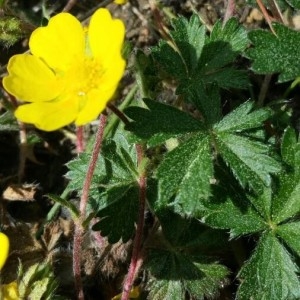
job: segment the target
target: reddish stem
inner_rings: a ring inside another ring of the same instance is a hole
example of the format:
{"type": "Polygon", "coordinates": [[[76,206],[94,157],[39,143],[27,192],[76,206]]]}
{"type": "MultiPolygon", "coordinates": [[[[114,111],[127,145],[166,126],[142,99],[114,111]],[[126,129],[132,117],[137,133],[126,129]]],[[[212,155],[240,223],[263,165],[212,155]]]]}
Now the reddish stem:
{"type": "Polygon", "coordinates": [[[67,12],[70,11],[77,2],[77,0],[69,0],[63,9],[63,12],[67,12]]]}
{"type": "Polygon", "coordinates": [[[84,133],[83,126],[78,126],[76,129],[76,137],[77,135],[76,144],[76,150],[77,154],[79,154],[83,152],[85,147],[84,142],[84,133]]]}
{"type": "Polygon", "coordinates": [[[223,20],[223,26],[225,25],[228,20],[229,19],[233,16],[235,9],[235,0],[227,0],[227,4],[225,14],[223,20]]]}
{"type": "Polygon", "coordinates": [[[96,134],[95,142],[87,172],[83,186],[79,209],[80,211],[80,217],[76,220],[75,225],[74,233],[73,254],[73,269],[77,299],[82,300],[84,299],[83,289],[81,275],[81,252],[82,244],[84,229],[82,226],[83,221],[85,220],[86,212],[86,208],[88,200],[89,191],[97,161],[101,148],[106,120],[107,118],[105,114],[101,114],[99,124],[98,130],[96,134]]]}
{"type": "MultiPolygon", "coordinates": [[[[131,260],[128,273],[124,282],[122,296],[121,300],[128,300],[130,295],[131,290],[136,276],[138,271],[142,264],[142,258],[141,247],[143,234],[144,222],[144,216],[146,197],[146,177],[144,171],[140,175],[138,183],[139,183],[139,206],[138,221],[137,225],[136,232],[133,243],[133,248],[131,260]]],[[[137,143],[136,148],[138,160],[138,165],[140,165],[142,161],[143,157],[143,149],[142,145],[138,144],[137,143]]]]}

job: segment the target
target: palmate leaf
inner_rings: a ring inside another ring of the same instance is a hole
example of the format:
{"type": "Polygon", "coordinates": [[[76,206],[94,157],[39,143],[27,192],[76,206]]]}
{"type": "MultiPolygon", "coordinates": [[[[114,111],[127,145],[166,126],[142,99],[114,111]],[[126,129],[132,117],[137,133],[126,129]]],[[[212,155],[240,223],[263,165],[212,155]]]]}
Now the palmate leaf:
{"type": "Polygon", "coordinates": [[[281,152],[282,158],[286,164],[287,164],[293,167],[296,165],[295,160],[297,151],[300,151],[300,146],[297,142],[297,138],[295,130],[290,127],[289,127],[285,129],[282,139],[281,146],[281,152]]]}
{"type": "Polygon", "coordinates": [[[238,289],[237,296],[237,300],[251,299],[256,300],[280,300],[284,299],[295,300],[300,298],[300,283],[297,275],[298,269],[292,260],[288,252],[273,234],[271,231],[262,236],[253,254],[250,259],[242,268],[239,274],[242,282],[238,289]]]}
{"type": "Polygon", "coordinates": [[[187,80],[194,78],[203,80],[206,83],[212,83],[217,82],[220,87],[227,88],[231,87],[236,88],[246,88],[249,84],[248,77],[246,72],[232,68],[230,65],[245,48],[248,42],[246,30],[239,25],[236,19],[232,19],[228,20],[224,27],[218,21],[214,27],[210,37],[207,37],[205,33],[205,26],[201,25],[200,21],[198,16],[194,14],[188,22],[184,17],[179,17],[172,22],[173,29],[170,33],[172,39],[173,47],[165,41],[160,41],[157,47],[152,48],[152,56],[159,66],[159,70],[163,70],[170,77],[174,78],[183,83],[187,80]]]}
{"type": "Polygon", "coordinates": [[[195,119],[190,115],[172,106],[148,99],[143,100],[147,107],[145,108],[134,106],[129,107],[123,112],[133,121],[124,127],[125,129],[131,131],[140,138],[147,141],[150,146],[154,146],[162,143],[168,139],[174,137],[187,133],[198,131],[204,128],[201,122],[195,119]]]}
{"type": "Polygon", "coordinates": [[[184,95],[185,99],[189,102],[194,104],[197,109],[201,112],[204,118],[205,122],[209,127],[213,125],[220,120],[221,116],[221,103],[219,89],[217,84],[205,85],[203,81],[194,79],[195,80],[190,80],[179,86],[177,90],[177,94],[184,95]]]}
{"type": "Polygon", "coordinates": [[[293,217],[300,212],[300,177],[296,178],[291,174],[285,174],[280,177],[280,185],[278,193],[274,196],[273,201],[272,209],[273,221],[277,223],[277,224],[289,218],[293,217]]]}
{"type": "Polygon", "coordinates": [[[300,222],[292,222],[290,223],[284,224],[277,227],[276,232],[292,250],[300,257],[300,222]]]}
{"type": "Polygon", "coordinates": [[[294,130],[290,128],[287,128],[283,136],[282,142],[282,146],[281,150],[283,159],[289,166],[293,170],[288,170],[284,173],[282,172],[279,178],[279,184],[278,191],[273,200],[272,209],[273,221],[278,224],[284,221],[289,218],[292,218],[300,212],[300,170],[299,166],[300,160],[300,143],[297,139],[294,130]]]}
{"type": "Polygon", "coordinates": [[[214,228],[223,229],[230,229],[230,238],[235,238],[239,236],[262,231],[267,229],[268,225],[262,216],[247,198],[245,192],[235,179],[223,169],[218,169],[216,173],[216,179],[220,180],[220,184],[213,186],[212,192],[213,196],[210,199],[204,203],[206,209],[204,215],[201,220],[206,224],[214,228]]]}
{"type": "Polygon", "coordinates": [[[270,110],[266,108],[254,110],[254,102],[250,101],[247,101],[228,114],[218,123],[213,127],[219,132],[240,132],[245,130],[257,128],[262,126],[262,122],[266,121],[272,114],[270,110]]]}
{"type": "Polygon", "coordinates": [[[249,38],[254,46],[247,51],[248,57],[253,61],[252,66],[253,71],[259,74],[266,74],[279,73],[278,81],[283,82],[293,80],[300,75],[300,32],[291,29],[279,23],[272,24],[276,34],[276,35],[268,31],[262,30],[254,30],[249,33],[249,38]]]}
{"type": "Polygon", "coordinates": [[[200,22],[199,15],[193,14],[188,22],[186,18],[182,17],[177,18],[172,21],[172,25],[174,29],[170,33],[173,40],[181,55],[189,73],[191,73],[197,65],[199,59],[205,42],[205,27],[200,22]]]}
{"type": "Polygon", "coordinates": [[[149,255],[147,266],[153,277],[149,282],[147,286],[150,292],[148,296],[148,300],[157,299],[184,299],[184,296],[187,292],[193,299],[203,299],[206,297],[213,298],[218,294],[218,290],[225,281],[228,271],[224,266],[213,263],[201,263],[201,259],[189,257],[179,252],[158,250],[152,250],[149,255]]]}
{"type": "Polygon", "coordinates": [[[217,149],[225,162],[231,169],[234,175],[243,187],[247,187],[248,186],[256,191],[262,191],[263,187],[271,185],[271,174],[277,174],[281,169],[281,164],[269,155],[269,147],[261,142],[249,139],[249,138],[239,135],[225,132],[217,133],[216,140],[217,149]]]}
{"type": "Polygon", "coordinates": [[[218,123],[214,126],[216,147],[219,153],[223,159],[230,168],[243,187],[249,186],[255,190],[260,191],[266,186],[269,186],[271,182],[271,178],[270,174],[277,174],[281,169],[281,165],[271,156],[269,147],[261,141],[241,135],[247,130],[258,128],[262,126],[262,122],[271,116],[270,110],[264,109],[253,110],[253,102],[246,102],[227,115],[218,123]]]}
{"type": "MultiPolygon", "coordinates": [[[[82,153],[76,158],[72,160],[66,164],[69,170],[65,175],[66,178],[69,179],[68,188],[70,190],[78,191],[80,193],[82,189],[84,180],[85,180],[89,162],[90,158],[90,153],[82,153]]],[[[97,197],[99,193],[98,190],[99,186],[99,182],[105,181],[107,177],[105,160],[102,154],[98,159],[95,170],[92,180],[89,193],[92,198],[93,196],[97,197]]]]}
{"type": "Polygon", "coordinates": [[[192,253],[191,249],[194,249],[193,253],[199,253],[199,251],[204,251],[208,249],[209,252],[213,249],[220,249],[221,245],[227,242],[227,235],[222,231],[217,230],[213,230],[205,225],[197,219],[188,217],[184,217],[180,215],[175,213],[169,209],[166,209],[155,212],[160,222],[163,234],[164,237],[175,247],[179,249],[187,249],[191,253],[192,253]]]}
{"type": "MultiPolygon", "coordinates": [[[[132,235],[137,217],[138,205],[138,179],[137,160],[135,147],[129,143],[125,132],[120,131],[115,134],[114,139],[106,140],[102,148],[101,154],[98,159],[91,187],[89,193],[89,208],[101,218],[100,222],[94,225],[94,230],[100,230],[102,235],[108,237],[109,242],[114,243],[120,240],[127,241],[132,235]]],[[[70,180],[69,190],[74,190],[81,191],[83,182],[86,176],[90,153],[81,156],[68,164],[69,170],[67,176],[70,180]]]]}
{"type": "Polygon", "coordinates": [[[116,188],[117,189],[111,189],[107,191],[109,197],[108,201],[108,206],[102,209],[98,212],[97,216],[100,217],[100,221],[94,225],[92,229],[96,231],[101,231],[101,235],[108,238],[108,243],[117,243],[121,238],[123,242],[127,242],[133,235],[135,228],[135,223],[137,222],[138,212],[138,208],[139,190],[137,185],[134,186],[126,185],[125,186],[116,188]]]}
{"type": "Polygon", "coordinates": [[[159,197],[158,201],[156,203],[157,208],[163,208],[167,206],[172,206],[176,212],[192,216],[196,216],[202,208],[201,199],[207,199],[210,195],[210,181],[213,175],[213,168],[210,147],[209,137],[205,134],[199,133],[191,137],[172,151],[166,154],[164,159],[157,170],[157,176],[159,183],[158,189],[159,197]]]}
{"type": "Polygon", "coordinates": [[[160,41],[158,46],[152,48],[152,55],[154,59],[161,66],[159,67],[174,78],[181,80],[189,77],[189,75],[197,65],[198,60],[205,42],[205,26],[201,25],[200,21],[198,16],[194,14],[189,21],[183,17],[179,17],[172,22],[173,29],[170,33],[171,37],[172,37],[173,47],[165,41],[160,41]]]}
{"type": "Polygon", "coordinates": [[[231,49],[235,52],[241,52],[245,50],[249,42],[246,29],[241,26],[236,18],[231,18],[223,25],[221,20],[218,20],[215,24],[210,35],[209,40],[210,42],[217,41],[222,41],[227,42],[231,45],[231,49]]]}
{"type": "MultiPolygon", "coordinates": [[[[149,299],[183,299],[182,297],[186,292],[194,299],[202,299],[205,297],[215,297],[217,293],[221,283],[225,283],[228,270],[223,266],[216,263],[207,257],[201,257],[200,253],[203,249],[203,245],[207,242],[207,232],[208,228],[195,219],[185,218],[168,210],[158,212],[158,217],[161,224],[163,237],[159,232],[155,240],[161,240],[160,249],[150,249],[149,255],[146,263],[146,267],[150,272],[152,279],[148,285],[150,292],[149,299]]],[[[212,240],[207,243],[212,246],[212,240]]],[[[217,235],[211,235],[211,239],[217,235]]],[[[209,247],[210,251],[214,247],[209,247]]]]}
{"type": "Polygon", "coordinates": [[[237,57],[246,47],[248,43],[247,32],[242,26],[240,26],[235,18],[230,18],[223,27],[221,21],[216,22],[208,39],[207,39],[202,51],[201,56],[198,62],[198,65],[193,77],[203,80],[206,83],[217,83],[219,87],[227,89],[228,88],[246,88],[249,84],[249,80],[246,72],[244,71],[233,68],[230,64],[234,62],[237,57]]]}

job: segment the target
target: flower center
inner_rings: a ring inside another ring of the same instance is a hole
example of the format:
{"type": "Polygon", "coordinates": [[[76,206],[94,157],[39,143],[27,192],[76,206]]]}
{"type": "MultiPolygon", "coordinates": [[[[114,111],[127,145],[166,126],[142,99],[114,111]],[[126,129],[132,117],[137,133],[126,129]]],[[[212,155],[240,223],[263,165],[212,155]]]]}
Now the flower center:
{"type": "Polygon", "coordinates": [[[99,61],[94,58],[89,56],[84,56],[86,57],[81,57],[73,62],[68,71],[61,75],[65,83],[65,93],[78,100],[79,110],[83,108],[88,100],[87,96],[90,91],[99,87],[101,83],[103,72],[104,74],[103,68],[99,61]]]}
{"type": "Polygon", "coordinates": [[[81,64],[79,63],[76,69],[76,74],[73,75],[77,78],[74,81],[73,90],[76,94],[77,96],[84,97],[89,91],[98,87],[100,83],[101,77],[103,73],[103,70],[99,62],[92,58],[87,57],[86,56],[81,64]]]}

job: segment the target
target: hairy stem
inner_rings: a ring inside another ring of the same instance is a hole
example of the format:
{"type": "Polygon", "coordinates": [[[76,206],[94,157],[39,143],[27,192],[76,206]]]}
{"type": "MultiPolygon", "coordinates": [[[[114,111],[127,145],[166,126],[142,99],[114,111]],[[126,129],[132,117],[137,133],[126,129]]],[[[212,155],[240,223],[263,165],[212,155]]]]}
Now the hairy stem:
{"type": "MultiPolygon", "coordinates": [[[[128,300],[134,281],[139,269],[142,264],[142,256],[141,247],[143,234],[144,222],[144,216],[146,197],[146,177],[144,171],[140,175],[138,183],[139,183],[139,204],[138,221],[137,225],[136,232],[133,243],[133,250],[128,273],[125,280],[123,287],[122,297],[121,300],[128,300]]],[[[142,145],[138,144],[136,146],[138,161],[138,165],[140,165],[142,161],[144,155],[143,153],[143,149],[142,145]]]]}
{"type": "Polygon", "coordinates": [[[223,20],[223,26],[225,25],[228,20],[229,19],[234,15],[235,7],[235,0],[227,0],[226,2],[225,0],[226,9],[225,14],[223,20]],[[226,4],[227,1],[227,6],[226,4]]]}
{"type": "Polygon", "coordinates": [[[76,138],[77,136],[76,143],[76,150],[77,154],[79,154],[83,152],[85,147],[84,145],[84,141],[83,126],[78,126],[76,129],[76,138]]]}
{"type": "Polygon", "coordinates": [[[84,229],[82,224],[85,219],[86,213],[86,208],[88,200],[89,191],[97,161],[101,148],[104,130],[107,118],[105,114],[101,114],[99,124],[98,130],[96,134],[95,142],[87,172],[83,186],[79,209],[80,211],[80,217],[76,220],[75,225],[74,233],[73,254],[73,270],[77,299],[82,300],[84,299],[83,287],[81,277],[81,252],[82,244],[84,229]]]}

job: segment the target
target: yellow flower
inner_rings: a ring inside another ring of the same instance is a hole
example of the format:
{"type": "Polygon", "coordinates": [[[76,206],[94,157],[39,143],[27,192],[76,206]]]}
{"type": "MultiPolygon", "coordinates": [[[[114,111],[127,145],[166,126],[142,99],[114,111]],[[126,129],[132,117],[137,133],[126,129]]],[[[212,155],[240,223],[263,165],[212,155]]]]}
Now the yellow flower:
{"type": "Polygon", "coordinates": [[[127,3],[129,1],[127,0],[115,0],[114,3],[116,4],[123,5],[127,3]]]}
{"type": "Polygon", "coordinates": [[[13,56],[8,63],[8,76],[4,77],[3,84],[6,90],[20,100],[29,103],[19,106],[15,112],[15,116],[20,120],[26,123],[30,123],[45,131],[52,131],[74,122],[78,126],[83,125],[95,119],[105,108],[107,103],[112,97],[123,74],[125,67],[125,62],[121,54],[125,31],[124,23],[118,19],[113,19],[107,9],[99,9],[93,14],[88,28],[84,28],[76,18],[68,13],[60,13],[51,18],[47,26],[36,29],[32,34],[29,41],[30,54],[22,54],[13,56]]]}
{"type": "Polygon", "coordinates": [[[3,284],[1,287],[1,299],[6,300],[19,300],[18,285],[16,281],[14,281],[8,284],[3,284]]]}
{"type": "Polygon", "coordinates": [[[1,247],[0,248],[0,270],[1,270],[5,263],[9,253],[9,240],[7,236],[4,233],[0,232],[0,243],[1,247]]]}
{"type": "MultiPolygon", "coordinates": [[[[135,299],[139,297],[141,292],[139,286],[134,286],[131,290],[129,296],[130,299],[135,299]]],[[[122,293],[121,293],[117,295],[112,298],[111,300],[120,300],[122,296],[122,293]]]]}

